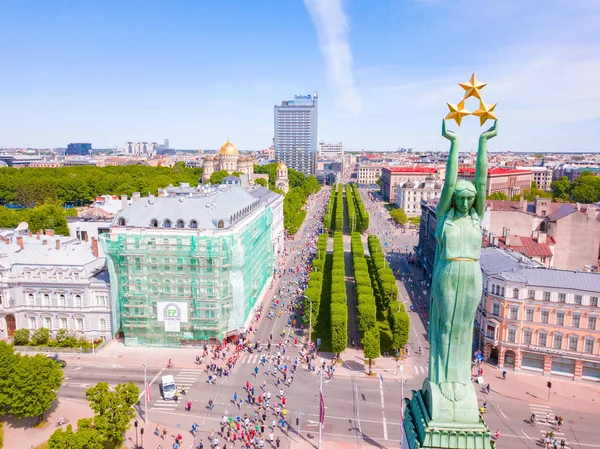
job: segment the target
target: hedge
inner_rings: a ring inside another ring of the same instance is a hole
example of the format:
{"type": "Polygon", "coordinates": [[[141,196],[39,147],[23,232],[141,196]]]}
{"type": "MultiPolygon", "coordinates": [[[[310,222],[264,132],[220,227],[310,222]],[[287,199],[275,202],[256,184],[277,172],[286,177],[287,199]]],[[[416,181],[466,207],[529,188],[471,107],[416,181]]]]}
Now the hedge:
{"type": "Polygon", "coordinates": [[[343,185],[338,183],[337,187],[337,191],[336,196],[334,217],[335,223],[335,231],[343,231],[344,213],[343,190],[343,185]]]}
{"type": "MultiPolygon", "coordinates": [[[[348,313],[345,280],[344,252],[343,247],[343,236],[341,230],[334,233],[333,267],[331,274],[332,287],[330,312],[331,314],[331,342],[333,352],[339,354],[346,348],[348,331],[348,313]]],[[[336,206],[336,229],[342,229],[337,225],[338,217],[338,209],[336,206]]],[[[339,193],[341,193],[341,184],[338,193],[338,204],[343,206],[343,200],[339,202],[339,193]]]]}
{"type": "Polygon", "coordinates": [[[355,205],[355,209],[357,212],[357,222],[356,231],[363,232],[367,230],[369,226],[369,217],[368,212],[364,205],[356,184],[352,183],[351,185],[352,195],[355,205]]]}
{"type": "Polygon", "coordinates": [[[325,232],[329,233],[330,231],[334,231],[335,224],[333,221],[333,214],[335,206],[336,192],[336,187],[335,183],[331,190],[327,205],[327,209],[324,215],[323,224],[325,232]]]}

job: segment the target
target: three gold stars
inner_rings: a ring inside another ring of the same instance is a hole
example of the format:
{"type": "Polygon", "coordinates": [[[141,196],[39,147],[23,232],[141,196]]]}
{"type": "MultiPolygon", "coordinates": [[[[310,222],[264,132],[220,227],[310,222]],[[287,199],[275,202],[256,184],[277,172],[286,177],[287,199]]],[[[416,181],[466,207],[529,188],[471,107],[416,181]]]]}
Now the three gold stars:
{"type": "Polygon", "coordinates": [[[457,104],[447,103],[450,111],[445,118],[447,120],[455,120],[459,127],[464,116],[473,115],[480,118],[480,127],[489,119],[492,120],[497,120],[494,110],[497,104],[487,104],[482,100],[480,90],[484,88],[487,84],[478,81],[475,74],[472,75],[468,83],[458,83],[465,90],[465,94],[463,100],[457,104]],[[480,108],[473,112],[469,112],[464,108],[465,100],[472,96],[480,100],[480,108]]]}

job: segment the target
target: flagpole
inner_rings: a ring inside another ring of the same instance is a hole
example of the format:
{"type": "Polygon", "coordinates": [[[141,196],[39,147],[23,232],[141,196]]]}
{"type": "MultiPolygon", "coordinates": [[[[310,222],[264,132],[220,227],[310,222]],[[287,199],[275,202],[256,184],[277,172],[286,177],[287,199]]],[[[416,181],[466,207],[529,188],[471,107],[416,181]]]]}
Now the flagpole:
{"type": "Polygon", "coordinates": [[[148,407],[147,409],[148,402],[148,398],[149,388],[147,382],[147,360],[146,358],[144,365],[143,363],[144,369],[144,390],[145,388],[144,395],[145,399],[144,410],[144,420],[146,424],[148,421],[148,407]]]}
{"type": "MultiPolygon", "coordinates": [[[[319,432],[318,449],[322,449],[322,431],[323,421],[322,417],[324,416],[324,410],[320,411],[319,424],[319,432]]],[[[321,369],[320,371],[320,409],[325,407],[323,405],[322,392],[322,375],[323,373],[321,369]]]]}

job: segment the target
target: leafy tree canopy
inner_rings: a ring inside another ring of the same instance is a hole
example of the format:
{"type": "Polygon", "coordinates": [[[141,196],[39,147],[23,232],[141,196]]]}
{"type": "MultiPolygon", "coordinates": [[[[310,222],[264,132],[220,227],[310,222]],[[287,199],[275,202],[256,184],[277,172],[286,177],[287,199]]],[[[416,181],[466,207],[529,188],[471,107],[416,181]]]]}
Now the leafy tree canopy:
{"type": "Polygon", "coordinates": [[[495,192],[489,195],[488,195],[487,199],[492,200],[507,200],[509,199],[507,195],[503,192],[495,192]]]}
{"type": "Polygon", "coordinates": [[[397,208],[390,211],[390,216],[398,223],[402,225],[405,225],[408,221],[408,219],[404,210],[400,208],[397,208]]]}

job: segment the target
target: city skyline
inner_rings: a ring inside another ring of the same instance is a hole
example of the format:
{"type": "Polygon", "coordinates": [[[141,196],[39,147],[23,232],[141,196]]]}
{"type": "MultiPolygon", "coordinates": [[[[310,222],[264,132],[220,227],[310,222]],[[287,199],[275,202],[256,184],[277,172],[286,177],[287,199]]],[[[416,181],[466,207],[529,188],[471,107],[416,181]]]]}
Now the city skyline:
{"type": "MultiPolygon", "coordinates": [[[[459,102],[463,91],[455,82],[467,82],[473,72],[488,85],[482,92],[487,102],[496,103],[502,134],[490,146],[490,151],[549,151],[582,152],[599,151],[592,132],[600,123],[600,96],[594,82],[600,67],[599,38],[594,26],[600,17],[600,5],[590,1],[549,1],[543,8],[510,0],[491,2],[428,0],[371,3],[308,0],[272,4],[235,2],[224,6],[216,4],[145,2],[116,3],[5,3],[0,6],[0,38],[6,70],[0,75],[3,104],[0,119],[4,125],[0,147],[65,148],[69,142],[92,142],[94,148],[122,147],[127,141],[160,141],[168,135],[174,148],[218,148],[227,137],[242,149],[268,149],[273,137],[273,107],[283,99],[319,91],[319,141],[343,142],[348,152],[364,149],[379,151],[410,147],[417,151],[446,150],[447,144],[440,135],[440,121],[447,113],[446,102],[459,102]],[[478,29],[476,17],[486,20],[486,30],[478,29]]],[[[481,129],[475,117],[466,117],[459,131],[463,151],[470,151],[481,129]]]]}

